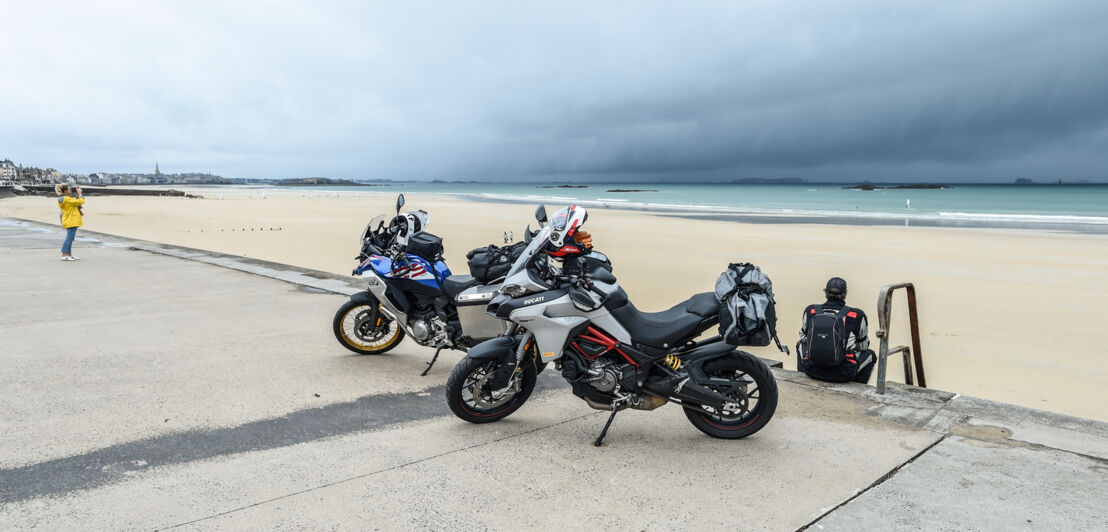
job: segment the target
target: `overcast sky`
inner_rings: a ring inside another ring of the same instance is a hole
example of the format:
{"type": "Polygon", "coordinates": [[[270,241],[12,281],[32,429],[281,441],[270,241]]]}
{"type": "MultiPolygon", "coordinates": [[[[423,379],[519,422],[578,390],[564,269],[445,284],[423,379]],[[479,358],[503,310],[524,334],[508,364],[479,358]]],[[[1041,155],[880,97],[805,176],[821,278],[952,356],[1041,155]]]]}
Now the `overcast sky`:
{"type": "Polygon", "coordinates": [[[77,173],[152,170],[156,159],[164,172],[208,171],[228,177],[269,178],[300,177],[497,180],[726,180],[749,177],[801,177],[813,180],[948,181],[1009,181],[1018,178],[1108,181],[1108,2],[1101,0],[914,2],[878,1],[698,2],[443,2],[6,2],[0,13],[0,158],[77,173]]]}

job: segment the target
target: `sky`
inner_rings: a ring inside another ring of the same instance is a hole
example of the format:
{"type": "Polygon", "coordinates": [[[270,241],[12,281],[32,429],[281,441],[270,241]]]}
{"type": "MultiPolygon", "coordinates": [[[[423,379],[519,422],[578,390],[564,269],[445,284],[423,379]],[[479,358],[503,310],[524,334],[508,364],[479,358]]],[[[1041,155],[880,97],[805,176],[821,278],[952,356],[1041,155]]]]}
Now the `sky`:
{"type": "Polygon", "coordinates": [[[226,177],[595,182],[649,180],[700,181],[795,177],[816,181],[1010,182],[1017,178],[1108,181],[1108,2],[1097,0],[916,2],[888,1],[751,1],[459,2],[414,0],[405,2],[209,2],[205,1],[7,2],[0,12],[0,157],[68,172],[152,172],[156,160],[164,172],[212,172],[226,177]]]}

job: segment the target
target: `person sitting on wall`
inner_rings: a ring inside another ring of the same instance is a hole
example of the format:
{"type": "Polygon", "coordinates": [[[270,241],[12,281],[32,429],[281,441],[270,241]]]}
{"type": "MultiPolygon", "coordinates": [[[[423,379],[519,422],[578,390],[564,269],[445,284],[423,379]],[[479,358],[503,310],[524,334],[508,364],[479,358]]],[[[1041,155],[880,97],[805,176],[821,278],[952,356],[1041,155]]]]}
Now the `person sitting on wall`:
{"type": "Polygon", "coordinates": [[[846,306],[847,282],[840,277],[832,277],[825,286],[826,303],[809,305],[804,311],[797,349],[798,354],[797,369],[812,378],[827,381],[868,383],[876,361],[876,355],[869,347],[866,315],[864,311],[846,306]]]}

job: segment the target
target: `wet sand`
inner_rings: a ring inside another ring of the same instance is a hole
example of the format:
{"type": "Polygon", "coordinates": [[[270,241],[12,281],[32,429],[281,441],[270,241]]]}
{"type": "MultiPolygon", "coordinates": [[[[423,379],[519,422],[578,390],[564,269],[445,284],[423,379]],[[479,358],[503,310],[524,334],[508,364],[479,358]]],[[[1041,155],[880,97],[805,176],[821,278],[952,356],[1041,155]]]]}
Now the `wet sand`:
{"type": "MultiPolygon", "coordinates": [[[[820,302],[822,285],[830,276],[843,276],[850,284],[848,303],[870,314],[872,348],[877,349],[876,297],[881,285],[910,280],[917,285],[925,366],[929,386],[1108,422],[1108,344],[1101,340],[1104,323],[1103,302],[1108,300],[1108,236],[1023,230],[751,223],[690,219],[598,208],[591,210],[586,229],[593,234],[596,247],[613,258],[616,275],[638,308],[659,311],[693,294],[712,290],[716,276],[731,262],[753,261],[775,281],[782,342],[795,344],[800,312],[808,303],[820,302]]],[[[304,191],[268,192],[264,200],[258,191],[205,190],[206,199],[143,197],[93,197],[86,204],[84,229],[252,257],[345,274],[353,268],[357,236],[371,216],[392,210],[394,194],[304,191]]],[[[534,210],[533,205],[484,203],[441,196],[408,196],[406,209],[424,209],[431,213],[430,231],[444,238],[447,261],[456,273],[467,273],[464,254],[472,248],[502,241],[503,231],[514,231],[519,239],[534,210]]],[[[0,215],[52,223],[58,220],[52,198],[20,197],[0,200],[0,215]]],[[[909,344],[903,295],[894,301],[893,345],[909,344]]],[[[796,365],[772,348],[750,348],[757,355],[786,360],[787,369],[796,365]]],[[[900,380],[904,374],[898,361],[890,361],[889,378],[900,380]]]]}

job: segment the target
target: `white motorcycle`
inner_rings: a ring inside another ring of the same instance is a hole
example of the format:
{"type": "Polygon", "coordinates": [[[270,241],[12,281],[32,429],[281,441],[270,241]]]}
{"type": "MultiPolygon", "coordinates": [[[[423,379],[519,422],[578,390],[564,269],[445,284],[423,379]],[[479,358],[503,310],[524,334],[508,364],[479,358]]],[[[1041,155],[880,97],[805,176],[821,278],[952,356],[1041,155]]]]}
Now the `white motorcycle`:
{"type": "Polygon", "coordinates": [[[591,237],[580,230],[588,215],[584,208],[573,206],[557,211],[547,225],[543,206],[535,213],[542,229],[524,234],[529,244],[509,272],[496,297],[488,304],[487,313],[512,322],[505,334],[477,345],[456,365],[445,388],[449,407],[459,418],[479,424],[501,420],[519,409],[532,393],[536,380],[536,364],[554,363],[577,395],[593,408],[612,411],[595,444],[600,446],[617,412],[626,408],[652,410],[672,401],[682,406],[689,421],[698,429],[714,437],[736,439],[758,432],[771,418],[777,406],[777,386],[770,370],[757,358],[723,342],[719,336],[696,342],[697,337],[719,323],[719,304],[712,292],[698,294],[664,312],[649,313],[637,310],[611,272],[607,258],[591,250],[591,237]]]}

